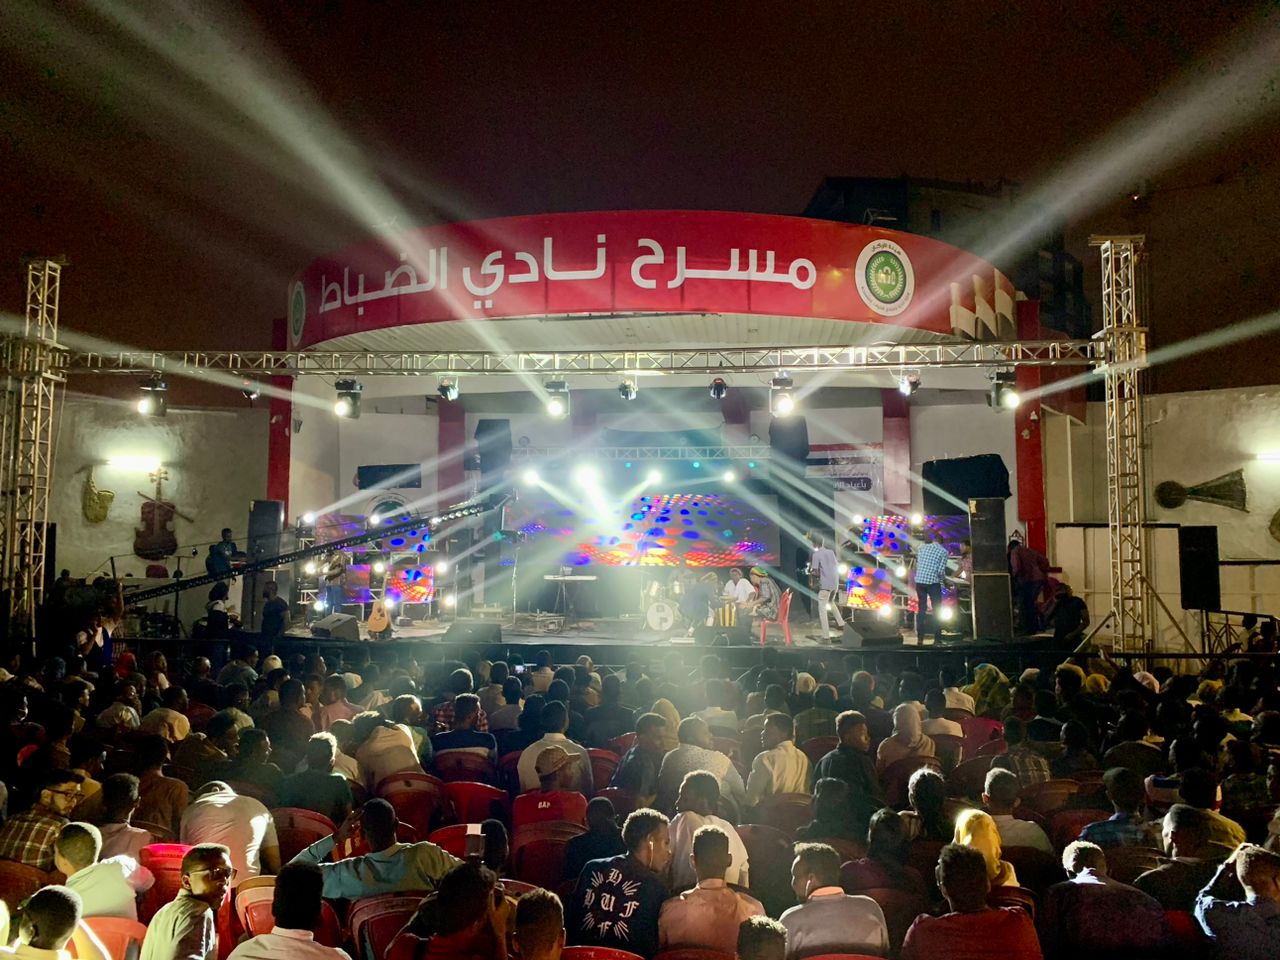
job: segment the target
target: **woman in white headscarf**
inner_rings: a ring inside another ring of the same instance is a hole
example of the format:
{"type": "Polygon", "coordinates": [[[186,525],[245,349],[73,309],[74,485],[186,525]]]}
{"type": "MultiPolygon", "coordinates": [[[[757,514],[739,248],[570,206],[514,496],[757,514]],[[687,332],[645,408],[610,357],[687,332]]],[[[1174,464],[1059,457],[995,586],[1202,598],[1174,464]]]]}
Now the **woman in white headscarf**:
{"type": "Polygon", "coordinates": [[[922,732],[922,722],[919,712],[913,704],[906,703],[897,705],[893,712],[893,733],[881,742],[877,751],[876,768],[878,773],[882,772],[894,763],[900,760],[913,757],[934,757],[936,753],[936,746],[933,740],[922,732]]]}

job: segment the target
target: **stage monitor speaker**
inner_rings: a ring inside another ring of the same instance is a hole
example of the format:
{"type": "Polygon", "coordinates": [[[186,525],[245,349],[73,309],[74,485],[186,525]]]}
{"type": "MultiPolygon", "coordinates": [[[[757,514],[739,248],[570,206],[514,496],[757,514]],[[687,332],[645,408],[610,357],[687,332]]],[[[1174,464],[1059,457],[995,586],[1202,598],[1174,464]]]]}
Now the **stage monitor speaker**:
{"type": "Polygon", "coordinates": [[[889,619],[881,617],[876,610],[852,609],[850,615],[848,631],[843,639],[843,646],[855,649],[867,646],[899,646],[902,640],[898,614],[889,619]]]}
{"type": "Polygon", "coordinates": [[[444,642],[451,643],[474,645],[496,645],[502,643],[502,633],[500,624],[488,622],[471,622],[455,621],[450,625],[442,638],[444,642]]]}
{"type": "Polygon", "coordinates": [[[973,633],[976,641],[996,641],[1011,642],[1013,638],[1013,623],[1010,578],[1009,573],[978,573],[973,574],[972,591],[973,633]]]}
{"type": "Polygon", "coordinates": [[[346,614],[334,613],[312,623],[310,630],[313,637],[319,638],[354,642],[359,641],[359,622],[356,617],[346,614]]]}
{"type": "Polygon", "coordinates": [[[1178,540],[1180,569],[1179,576],[1182,610],[1218,611],[1222,608],[1218,544],[1218,532],[1216,526],[1179,526],[1178,531],[1178,540]]]}
{"type": "Polygon", "coordinates": [[[694,641],[697,646],[738,646],[750,644],[752,629],[749,623],[740,623],[734,626],[706,625],[699,625],[694,627],[694,641]]]}
{"type": "Polygon", "coordinates": [[[275,500],[253,500],[251,504],[248,526],[247,553],[254,560],[276,556],[281,553],[281,537],[284,527],[284,502],[275,500]]]}
{"type": "Polygon", "coordinates": [[[990,498],[1003,499],[1011,496],[1008,468],[998,454],[985,454],[976,456],[924,462],[921,469],[922,504],[925,515],[955,515],[961,513],[955,502],[990,498]]]}
{"type": "Polygon", "coordinates": [[[975,574],[1005,574],[1009,573],[1005,516],[1005,501],[999,497],[969,499],[969,512],[970,538],[972,549],[972,569],[975,574]]]}

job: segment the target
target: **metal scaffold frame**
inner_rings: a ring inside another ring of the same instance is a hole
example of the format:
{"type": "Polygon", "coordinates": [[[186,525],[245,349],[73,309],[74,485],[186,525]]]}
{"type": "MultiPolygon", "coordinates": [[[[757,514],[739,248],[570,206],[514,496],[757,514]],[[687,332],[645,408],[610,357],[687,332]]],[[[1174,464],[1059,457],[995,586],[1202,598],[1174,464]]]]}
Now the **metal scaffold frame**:
{"type": "Polygon", "coordinates": [[[0,577],[8,594],[9,631],[13,637],[34,638],[36,611],[43,598],[46,578],[46,529],[54,461],[54,421],[58,388],[61,384],[61,349],[58,344],[58,316],[62,262],[40,258],[27,263],[26,308],[22,335],[3,338],[4,374],[3,419],[0,428],[0,520],[3,527],[0,577]]]}
{"type": "Polygon", "coordinates": [[[1146,574],[1146,498],[1143,439],[1144,433],[1143,384],[1147,353],[1146,303],[1142,288],[1145,237],[1139,235],[1090,237],[1090,243],[1101,250],[1103,339],[1107,356],[1104,367],[1108,487],[1108,520],[1111,572],[1111,596],[1115,616],[1114,647],[1117,652],[1150,654],[1154,647],[1152,612],[1146,574]]]}
{"type": "MultiPolygon", "coordinates": [[[[10,634],[31,637],[45,582],[45,530],[54,462],[53,427],[58,388],[67,374],[177,375],[227,374],[271,376],[405,376],[470,373],[497,374],[613,375],[640,372],[695,374],[772,371],[850,371],[955,368],[1068,367],[1101,370],[1105,379],[1112,608],[1116,617],[1115,650],[1121,653],[1151,653],[1153,643],[1145,567],[1142,372],[1146,362],[1145,302],[1141,288],[1144,237],[1138,236],[1091,237],[1102,257],[1103,331],[1094,339],[1003,342],[957,341],[901,345],[568,351],[561,352],[313,351],[226,351],[68,350],[58,343],[58,308],[61,262],[44,258],[28,264],[26,321],[22,333],[0,338],[4,394],[0,419],[0,575],[9,592],[10,634]]],[[[662,450],[672,459],[744,452],[747,448],[671,448],[662,450]]],[[[539,449],[524,456],[555,455],[552,449],[539,449]]],[[[764,455],[753,445],[751,455],[764,455]]]]}

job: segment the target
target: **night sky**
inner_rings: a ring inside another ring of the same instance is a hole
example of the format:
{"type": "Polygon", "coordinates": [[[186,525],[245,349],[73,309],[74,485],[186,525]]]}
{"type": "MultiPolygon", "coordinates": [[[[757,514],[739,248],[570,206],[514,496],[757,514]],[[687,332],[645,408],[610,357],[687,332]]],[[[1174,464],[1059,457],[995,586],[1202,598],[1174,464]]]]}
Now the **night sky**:
{"type": "MultiPolygon", "coordinates": [[[[135,346],[266,349],[272,319],[283,313],[287,278],[313,256],[368,236],[377,224],[400,228],[452,219],[561,210],[686,207],[798,214],[825,175],[911,176],[957,180],[1017,179],[1031,193],[1098,143],[1119,144],[1170,117],[1187,90],[1232,77],[1241,49],[1269,44],[1280,72],[1280,9],[1273,3],[976,3],[528,2],[165,4],[12,3],[0,10],[0,212],[0,307],[21,312],[20,255],[66,253],[63,326],[135,346]]],[[[1097,273],[1084,240],[1090,232],[1146,232],[1151,238],[1152,339],[1161,345],[1280,308],[1280,79],[1274,74],[1214,102],[1210,123],[1179,131],[1193,154],[1173,163],[1145,163],[1070,211],[1068,245],[1088,263],[1087,290],[1097,317],[1097,273]],[[1127,195],[1140,180],[1150,195],[1136,205],[1127,195]]],[[[1175,390],[1277,382],[1277,336],[1160,368],[1156,387],[1175,390]]],[[[233,394],[175,385],[175,400],[233,403],[233,394]]]]}

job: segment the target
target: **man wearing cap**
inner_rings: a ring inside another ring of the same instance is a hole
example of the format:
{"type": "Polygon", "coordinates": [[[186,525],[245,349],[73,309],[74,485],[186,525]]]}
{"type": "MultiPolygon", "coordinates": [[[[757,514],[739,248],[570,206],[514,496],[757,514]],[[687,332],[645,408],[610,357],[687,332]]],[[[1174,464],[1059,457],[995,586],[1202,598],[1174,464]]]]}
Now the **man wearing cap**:
{"type": "Polygon", "coordinates": [[[513,830],[527,823],[551,821],[564,821],[586,824],[587,797],[573,789],[578,780],[577,767],[580,761],[577,755],[571,754],[561,746],[553,744],[541,748],[534,765],[540,782],[539,789],[521,794],[514,800],[512,816],[513,830]]]}
{"type": "Polygon", "coordinates": [[[577,779],[572,788],[587,796],[594,795],[590,758],[586,748],[568,739],[566,732],[569,726],[570,716],[566,703],[554,700],[546,702],[540,714],[543,737],[529,746],[522,753],[516,765],[522,791],[537,790],[540,784],[540,779],[535,767],[538,756],[548,746],[559,746],[571,755],[577,757],[579,762],[573,769],[577,779]]]}

